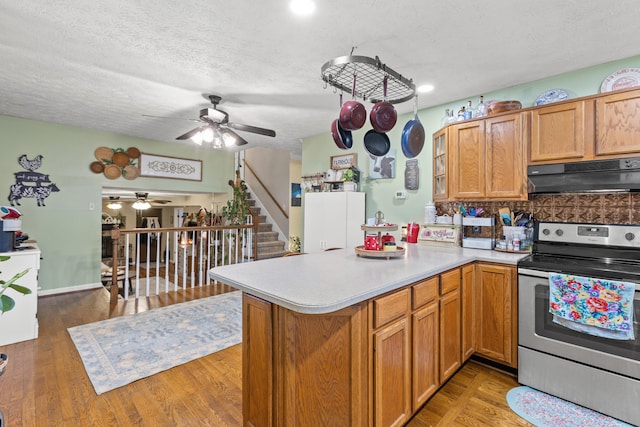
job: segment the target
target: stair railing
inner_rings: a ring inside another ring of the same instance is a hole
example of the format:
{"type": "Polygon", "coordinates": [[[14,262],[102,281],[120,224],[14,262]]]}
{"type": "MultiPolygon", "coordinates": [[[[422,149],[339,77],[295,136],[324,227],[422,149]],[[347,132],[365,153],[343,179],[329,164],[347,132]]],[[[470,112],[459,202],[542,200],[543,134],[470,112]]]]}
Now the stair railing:
{"type": "Polygon", "coordinates": [[[253,169],[247,161],[246,159],[243,159],[246,170],[250,171],[262,188],[263,188],[270,199],[278,208],[285,218],[287,219],[289,218],[288,214],[281,206],[266,186],[253,169]]]}
{"type": "Polygon", "coordinates": [[[257,237],[259,222],[256,214],[252,212],[248,217],[245,225],[183,227],[169,228],[141,228],[120,230],[116,225],[111,234],[113,253],[113,259],[110,274],[110,304],[116,304],[119,293],[119,283],[123,284],[121,294],[124,299],[144,297],[173,291],[215,284],[208,276],[208,271],[213,267],[257,260],[257,237]],[[118,266],[120,257],[124,259],[124,266],[118,266]]]}

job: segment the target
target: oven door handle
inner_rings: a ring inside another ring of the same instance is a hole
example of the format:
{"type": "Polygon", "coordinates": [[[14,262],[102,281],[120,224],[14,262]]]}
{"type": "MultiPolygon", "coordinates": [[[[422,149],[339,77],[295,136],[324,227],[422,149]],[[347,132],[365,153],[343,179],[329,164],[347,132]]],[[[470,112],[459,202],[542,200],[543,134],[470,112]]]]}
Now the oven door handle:
{"type": "Polygon", "coordinates": [[[550,273],[542,271],[529,269],[525,268],[518,268],[518,274],[548,279],[550,273]]]}

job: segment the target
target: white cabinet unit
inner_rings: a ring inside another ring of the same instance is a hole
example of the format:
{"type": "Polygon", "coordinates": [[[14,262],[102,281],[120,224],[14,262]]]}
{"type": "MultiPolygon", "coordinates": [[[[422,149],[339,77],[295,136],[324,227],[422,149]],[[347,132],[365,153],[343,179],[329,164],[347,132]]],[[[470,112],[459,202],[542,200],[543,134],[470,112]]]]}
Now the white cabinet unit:
{"type": "Polygon", "coordinates": [[[0,253],[0,256],[10,256],[9,260],[0,263],[0,279],[7,281],[17,274],[29,268],[29,272],[15,282],[30,289],[33,293],[26,295],[21,294],[11,289],[6,290],[5,294],[15,300],[15,307],[11,310],[0,315],[0,346],[37,338],[38,334],[37,307],[38,273],[40,262],[40,250],[34,247],[34,249],[0,253]]]}
{"type": "Polygon", "coordinates": [[[363,244],[364,236],[361,226],[365,221],[365,193],[359,192],[323,192],[313,193],[304,194],[304,233],[303,240],[304,252],[310,253],[323,251],[330,248],[345,248],[350,249],[363,244]]]}

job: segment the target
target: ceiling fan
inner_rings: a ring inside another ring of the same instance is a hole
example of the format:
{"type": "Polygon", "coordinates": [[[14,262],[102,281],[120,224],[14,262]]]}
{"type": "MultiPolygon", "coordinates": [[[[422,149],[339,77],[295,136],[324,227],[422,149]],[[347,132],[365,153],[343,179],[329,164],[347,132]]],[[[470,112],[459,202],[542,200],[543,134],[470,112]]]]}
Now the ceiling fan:
{"type": "Polygon", "coordinates": [[[217,105],[221,102],[222,98],[216,95],[209,95],[208,97],[214,108],[207,108],[200,110],[199,121],[203,122],[202,125],[185,133],[175,138],[178,140],[185,140],[190,139],[200,145],[204,142],[213,143],[214,148],[246,145],[247,141],[231,129],[272,137],[276,136],[275,131],[268,129],[237,123],[229,122],[228,114],[224,111],[218,109],[217,105]]]}
{"type": "Polygon", "coordinates": [[[165,204],[170,202],[170,200],[149,199],[148,197],[149,193],[143,192],[135,192],[135,200],[131,207],[137,210],[145,210],[151,207],[150,201],[157,204],[165,204]]]}

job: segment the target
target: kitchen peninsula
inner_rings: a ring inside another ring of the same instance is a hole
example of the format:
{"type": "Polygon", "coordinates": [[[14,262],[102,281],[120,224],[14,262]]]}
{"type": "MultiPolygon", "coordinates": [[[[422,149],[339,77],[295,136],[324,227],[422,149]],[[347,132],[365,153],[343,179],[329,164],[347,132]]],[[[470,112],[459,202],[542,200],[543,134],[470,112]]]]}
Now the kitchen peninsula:
{"type": "Polygon", "coordinates": [[[225,283],[243,291],[243,425],[260,426],[332,425],[402,425],[447,380],[478,347],[475,338],[481,328],[475,307],[483,304],[473,298],[480,296],[477,276],[488,277],[489,285],[494,287],[497,278],[504,278],[505,291],[491,292],[491,310],[506,308],[509,315],[506,322],[487,322],[492,332],[498,324],[507,332],[487,333],[489,341],[499,339],[499,349],[505,347],[504,362],[515,367],[515,308],[516,284],[515,263],[525,255],[483,250],[406,244],[406,256],[390,259],[358,257],[353,248],[218,267],[209,271],[210,278],[225,283]]]}

